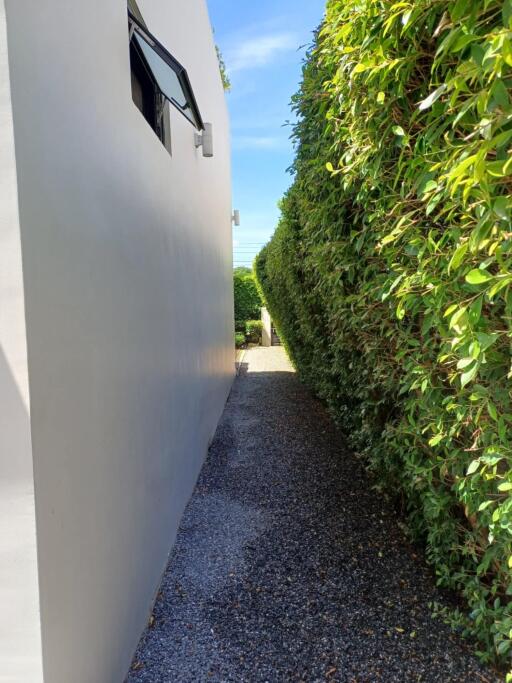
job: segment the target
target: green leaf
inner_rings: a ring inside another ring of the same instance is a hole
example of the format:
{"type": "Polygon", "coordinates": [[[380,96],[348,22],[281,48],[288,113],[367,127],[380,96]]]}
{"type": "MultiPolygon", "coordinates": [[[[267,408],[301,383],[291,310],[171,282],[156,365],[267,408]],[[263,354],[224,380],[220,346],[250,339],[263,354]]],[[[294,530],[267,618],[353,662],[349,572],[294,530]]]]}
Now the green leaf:
{"type": "Polygon", "coordinates": [[[431,107],[444,93],[448,89],[445,83],[439,87],[433,92],[425,99],[421,101],[418,107],[421,112],[431,107]]]}
{"type": "Polygon", "coordinates": [[[475,41],[479,40],[479,36],[475,34],[466,34],[459,37],[458,39],[454,44],[452,48],[452,52],[458,52],[462,50],[470,44],[475,41]]]}
{"type": "Polygon", "coordinates": [[[481,346],[483,352],[489,348],[498,340],[500,335],[496,333],[490,334],[480,332],[476,332],[476,336],[481,346]]]}
{"type": "Polygon", "coordinates": [[[438,184],[437,182],[433,180],[429,180],[421,189],[421,194],[423,195],[429,193],[438,188],[438,184]]]}
{"type": "Polygon", "coordinates": [[[498,646],[497,651],[499,655],[505,655],[512,647],[512,642],[509,640],[503,640],[498,646]]]}
{"type": "Polygon", "coordinates": [[[469,351],[469,352],[472,358],[477,359],[480,355],[481,351],[481,347],[480,343],[476,340],[475,340],[470,344],[469,351]]]}
{"type": "Polygon", "coordinates": [[[488,298],[492,299],[501,291],[512,283],[512,276],[504,276],[506,277],[501,277],[501,279],[489,289],[488,294],[488,298]]]}
{"type": "Polygon", "coordinates": [[[433,447],[437,445],[443,440],[444,436],[443,434],[437,434],[429,440],[429,445],[433,447]]]}
{"type": "Polygon", "coordinates": [[[498,415],[496,406],[490,401],[487,403],[487,407],[489,414],[493,420],[497,421],[498,419],[498,415]]]}
{"type": "Polygon", "coordinates": [[[377,96],[377,102],[380,104],[384,104],[386,98],[386,94],[382,91],[380,91],[377,96]]]}
{"type": "Polygon", "coordinates": [[[461,387],[463,388],[473,380],[477,374],[479,369],[479,363],[475,361],[474,365],[467,368],[466,371],[461,374],[461,387]]]}
{"type": "Polygon", "coordinates": [[[401,126],[397,125],[396,125],[392,127],[392,132],[396,135],[401,137],[406,135],[405,131],[404,130],[401,126]]]}
{"type": "Polygon", "coordinates": [[[374,65],[367,62],[361,62],[363,63],[358,63],[354,68],[352,72],[352,74],[358,74],[366,71],[372,68],[373,66],[374,65]]]}
{"type": "Polygon", "coordinates": [[[502,484],[501,483],[498,487],[498,490],[501,492],[505,492],[512,491],[512,484],[511,482],[507,482],[502,484]]]}
{"type": "Polygon", "coordinates": [[[458,309],[453,315],[450,320],[449,325],[450,328],[456,328],[461,321],[463,317],[466,313],[467,311],[465,307],[458,309]]]}
{"type": "Polygon", "coordinates": [[[507,109],[510,105],[510,101],[509,94],[507,88],[501,79],[496,81],[493,90],[493,96],[496,103],[499,106],[503,109],[507,109]]]}
{"type": "Polygon", "coordinates": [[[480,461],[477,459],[478,460],[473,460],[470,464],[467,470],[467,474],[468,476],[473,474],[479,469],[480,465],[480,461]]]}
{"type": "Polygon", "coordinates": [[[402,24],[405,28],[409,22],[411,17],[412,11],[413,10],[406,11],[408,12],[403,13],[401,21],[402,21],[402,24]]]}
{"type": "Polygon", "coordinates": [[[480,320],[482,311],[483,301],[483,296],[479,296],[471,305],[468,312],[469,314],[469,319],[472,326],[475,327],[477,326],[480,320]]]}
{"type": "Polygon", "coordinates": [[[512,0],[505,0],[503,4],[502,12],[502,16],[503,24],[506,28],[512,28],[512,0]]]}
{"type": "Polygon", "coordinates": [[[497,216],[503,220],[509,220],[509,202],[507,198],[502,196],[503,197],[498,197],[494,203],[493,208],[494,212],[497,216]]]}
{"type": "Polygon", "coordinates": [[[492,279],[492,276],[485,271],[481,270],[474,269],[467,274],[465,279],[469,284],[474,285],[484,284],[485,283],[492,279]]]}
{"type": "Polygon", "coordinates": [[[468,7],[470,4],[468,0],[457,0],[455,4],[450,11],[450,14],[453,21],[456,22],[461,18],[468,9],[468,7]]]}
{"type": "Polygon", "coordinates": [[[466,242],[458,247],[454,253],[449,263],[448,268],[448,273],[452,270],[456,270],[461,264],[464,258],[464,257],[468,250],[469,244],[466,242]]]}

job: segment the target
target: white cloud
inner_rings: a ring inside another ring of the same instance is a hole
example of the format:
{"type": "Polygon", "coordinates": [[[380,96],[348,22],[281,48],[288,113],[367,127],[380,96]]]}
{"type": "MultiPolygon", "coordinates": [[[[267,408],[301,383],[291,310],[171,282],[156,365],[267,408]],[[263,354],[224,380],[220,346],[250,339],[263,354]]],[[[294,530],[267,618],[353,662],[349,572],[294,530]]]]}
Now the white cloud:
{"type": "Polygon", "coordinates": [[[273,62],[280,53],[292,50],[297,48],[297,39],[292,33],[286,32],[279,32],[277,33],[268,33],[255,37],[242,40],[226,52],[226,60],[228,71],[232,73],[254,68],[265,66],[273,62]]]}

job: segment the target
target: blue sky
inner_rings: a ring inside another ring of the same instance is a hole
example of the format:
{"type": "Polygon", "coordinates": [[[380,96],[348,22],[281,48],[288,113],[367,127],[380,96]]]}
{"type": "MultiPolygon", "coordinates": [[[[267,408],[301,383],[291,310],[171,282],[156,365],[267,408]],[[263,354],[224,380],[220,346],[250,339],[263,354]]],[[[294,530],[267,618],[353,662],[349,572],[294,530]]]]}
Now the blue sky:
{"type": "Polygon", "coordinates": [[[291,177],[286,171],[293,158],[293,147],[289,139],[290,129],[284,124],[292,118],[289,102],[299,85],[304,51],[301,47],[310,43],[313,31],[322,19],[325,0],[211,0],[207,0],[216,39],[224,56],[232,83],[232,90],[227,97],[231,117],[233,160],[233,207],[241,210],[242,226],[234,229],[234,265],[251,264],[255,255],[272,234],[276,226],[279,214],[277,203],[291,182],[291,177]]]}

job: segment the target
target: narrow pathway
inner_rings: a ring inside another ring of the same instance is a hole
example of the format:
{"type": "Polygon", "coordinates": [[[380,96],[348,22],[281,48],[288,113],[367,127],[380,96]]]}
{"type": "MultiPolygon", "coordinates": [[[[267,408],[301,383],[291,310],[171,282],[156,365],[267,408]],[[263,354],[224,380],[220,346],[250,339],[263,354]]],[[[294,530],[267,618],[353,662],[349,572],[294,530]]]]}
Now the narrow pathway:
{"type": "Polygon", "coordinates": [[[442,600],[420,554],[407,543],[392,512],[373,490],[359,462],[343,445],[343,440],[317,400],[299,383],[281,348],[248,351],[193,497],[187,509],[154,612],[154,623],[141,640],[128,683],[285,683],[289,682],[384,683],[494,683],[502,679],[481,667],[462,642],[441,623],[430,618],[429,602],[442,600]]]}

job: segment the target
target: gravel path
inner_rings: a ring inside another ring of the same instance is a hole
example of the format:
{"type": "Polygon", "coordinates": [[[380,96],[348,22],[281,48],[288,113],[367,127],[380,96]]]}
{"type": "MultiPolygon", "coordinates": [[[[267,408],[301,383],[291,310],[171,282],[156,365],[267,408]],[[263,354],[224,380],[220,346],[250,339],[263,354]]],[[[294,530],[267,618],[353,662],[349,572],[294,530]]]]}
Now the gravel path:
{"type": "Polygon", "coordinates": [[[193,497],[187,508],[155,608],[154,622],[143,637],[127,682],[132,683],[256,683],[263,682],[394,683],[494,683],[503,679],[481,667],[461,641],[440,622],[431,620],[428,602],[442,600],[420,553],[408,544],[398,526],[396,516],[373,491],[357,459],[343,447],[343,441],[322,407],[297,380],[281,348],[251,350],[247,353],[193,497]]]}

